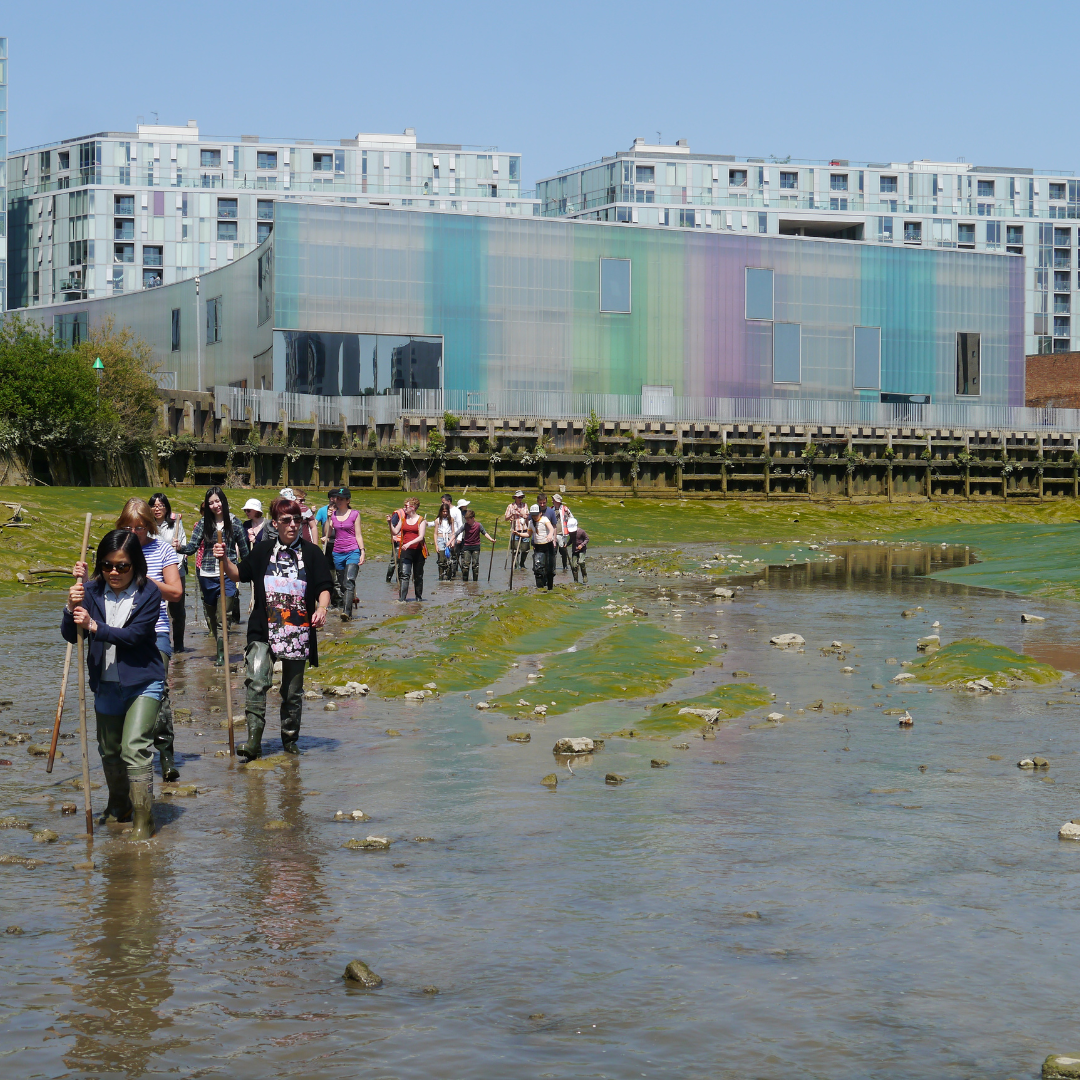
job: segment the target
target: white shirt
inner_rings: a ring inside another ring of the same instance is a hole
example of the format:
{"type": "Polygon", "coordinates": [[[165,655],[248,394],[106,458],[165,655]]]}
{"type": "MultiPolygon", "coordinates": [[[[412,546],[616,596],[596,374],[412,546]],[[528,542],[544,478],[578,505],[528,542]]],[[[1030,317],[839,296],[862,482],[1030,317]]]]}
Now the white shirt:
{"type": "Polygon", "coordinates": [[[454,506],[450,506],[450,514],[454,527],[454,544],[458,542],[463,533],[464,526],[463,511],[454,506]]]}
{"type": "MultiPolygon", "coordinates": [[[[137,584],[133,577],[130,585],[118,594],[108,585],[104,591],[104,603],[107,625],[113,627],[124,627],[132,611],[134,598],[137,591],[137,584]]],[[[101,681],[119,682],[119,676],[116,664],[116,644],[108,644],[105,649],[101,681]]]]}

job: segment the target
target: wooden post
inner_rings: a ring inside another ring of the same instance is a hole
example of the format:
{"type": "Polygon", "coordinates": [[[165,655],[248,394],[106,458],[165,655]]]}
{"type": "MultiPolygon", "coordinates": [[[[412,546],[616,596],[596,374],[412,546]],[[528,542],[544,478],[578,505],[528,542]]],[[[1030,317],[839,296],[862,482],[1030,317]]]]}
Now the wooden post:
{"type": "MultiPolygon", "coordinates": [[[[227,719],[228,727],[228,751],[230,757],[235,756],[233,721],[233,709],[231,691],[231,668],[229,647],[227,606],[225,584],[224,558],[218,561],[220,588],[220,615],[223,640],[225,689],[227,719]]],[[[217,543],[223,543],[222,526],[217,525],[217,543]]]]}
{"type": "MultiPolygon", "coordinates": [[[[970,501],[971,496],[970,491],[970,460],[964,464],[964,493],[965,499],[970,501]]],[[[970,455],[970,432],[966,432],[964,437],[965,439],[965,453],[970,455]]]]}
{"type": "MultiPolygon", "coordinates": [[[[77,630],[78,669],[79,685],[79,725],[82,762],[82,774],[86,827],[87,836],[92,840],[94,832],[89,766],[89,755],[87,731],[85,662],[84,635],[81,626],[77,630]]],[[[86,513],[85,518],[80,561],[86,561],[92,518],[91,513],[86,513]]]]}

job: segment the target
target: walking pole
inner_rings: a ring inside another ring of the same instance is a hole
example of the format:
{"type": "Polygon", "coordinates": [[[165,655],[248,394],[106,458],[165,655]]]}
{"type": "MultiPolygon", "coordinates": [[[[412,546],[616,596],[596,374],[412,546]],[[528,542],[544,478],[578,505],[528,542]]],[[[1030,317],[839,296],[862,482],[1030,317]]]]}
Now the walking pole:
{"type": "Polygon", "coordinates": [[[65,704],[66,690],[68,682],[73,645],[69,642],[66,649],[62,680],[47,764],[47,774],[52,772],[60,732],[61,720],[65,704]]]}
{"type": "MultiPolygon", "coordinates": [[[[227,611],[225,587],[224,557],[218,561],[220,587],[220,613],[223,641],[226,706],[227,716],[229,757],[235,756],[233,721],[233,709],[231,693],[231,670],[227,622],[227,611]]],[[[222,526],[217,524],[217,543],[223,543],[222,526]]]]}
{"type": "Polygon", "coordinates": [[[493,559],[496,545],[498,523],[496,519],[494,530],[494,534],[492,538],[492,547],[489,562],[489,569],[487,578],[487,582],[490,583],[493,559]]]}
{"type": "MultiPolygon", "coordinates": [[[[513,584],[514,568],[516,560],[516,552],[514,558],[513,556],[510,560],[509,590],[512,591],[513,584]]],[[[520,547],[520,537],[518,546],[520,547]]]]}
{"type": "MultiPolygon", "coordinates": [[[[87,836],[92,840],[94,831],[89,769],[89,758],[86,717],[85,654],[83,646],[84,636],[81,625],[77,630],[78,667],[79,685],[79,715],[82,762],[82,774],[87,836]]],[[[92,519],[91,513],[86,513],[80,560],[85,563],[86,558],[92,519]]]]}

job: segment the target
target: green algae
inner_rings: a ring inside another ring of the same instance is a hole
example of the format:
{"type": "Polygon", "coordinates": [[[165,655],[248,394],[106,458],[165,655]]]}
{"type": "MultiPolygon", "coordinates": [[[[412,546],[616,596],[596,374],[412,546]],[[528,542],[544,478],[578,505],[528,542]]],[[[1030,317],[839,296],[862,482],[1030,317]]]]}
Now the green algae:
{"type": "Polygon", "coordinates": [[[1062,675],[1054,668],[984,639],[972,637],[953,642],[937,651],[926,660],[907,669],[920,681],[942,686],[962,683],[986,677],[995,687],[1004,687],[1017,683],[1047,684],[1058,681],[1062,675]]]}
{"type": "Polygon", "coordinates": [[[720,709],[722,719],[732,719],[752,710],[770,704],[770,693],[766,688],[750,683],[734,683],[718,687],[701,696],[658,704],[652,707],[643,720],[636,722],[635,729],[645,734],[663,734],[698,729],[705,725],[703,718],[692,714],[678,715],[681,708],[720,709]]]}

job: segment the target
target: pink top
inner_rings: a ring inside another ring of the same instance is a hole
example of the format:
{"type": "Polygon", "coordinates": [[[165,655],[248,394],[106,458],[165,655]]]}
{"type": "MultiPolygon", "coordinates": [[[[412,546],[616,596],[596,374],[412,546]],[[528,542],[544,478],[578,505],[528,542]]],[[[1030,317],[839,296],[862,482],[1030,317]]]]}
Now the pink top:
{"type": "Polygon", "coordinates": [[[356,522],[360,515],[358,510],[351,508],[343,520],[338,517],[336,513],[332,514],[330,518],[333,524],[334,532],[334,540],[333,553],[338,554],[347,554],[359,548],[355,533],[356,522]]]}

